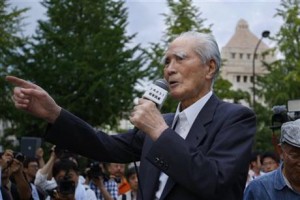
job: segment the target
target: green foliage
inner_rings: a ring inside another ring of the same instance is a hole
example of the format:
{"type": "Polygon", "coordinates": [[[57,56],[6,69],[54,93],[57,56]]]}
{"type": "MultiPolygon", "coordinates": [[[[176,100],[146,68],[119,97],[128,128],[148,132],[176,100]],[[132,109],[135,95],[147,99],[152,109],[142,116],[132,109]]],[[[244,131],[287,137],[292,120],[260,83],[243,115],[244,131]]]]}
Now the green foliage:
{"type": "MultiPolygon", "coordinates": [[[[113,129],[119,119],[123,117],[123,113],[130,110],[132,106],[133,99],[137,92],[134,89],[137,79],[146,76],[147,69],[143,68],[143,56],[139,50],[139,45],[133,46],[131,42],[135,35],[126,35],[127,18],[128,14],[123,1],[115,1],[103,0],[99,1],[85,0],[81,1],[71,0],[44,0],[42,4],[47,8],[47,20],[38,22],[38,28],[36,34],[29,45],[24,50],[24,56],[18,58],[18,62],[15,65],[12,73],[32,81],[44,88],[56,101],[60,105],[91,124],[92,126],[99,127],[110,125],[113,129]]],[[[23,119],[21,124],[16,125],[20,134],[30,135],[41,134],[45,129],[45,125],[39,121],[27,116],[27,119],[23,119]]]]}
{"type": "MultiPolygon", "coordinates": [[[[23,17],[21,16],[29,9],[18,9],[10,5],[7,0],[1,0],[0,3],[0,78],[0,115],[0,119],[5,125],[9,125],[11,121],[15,119],[15,116],[20,116],[21,114],[17,112],[13,105],[11,101],[11,87],[6,83],[4,78],[12,69],[12,63],[15,62],[15,57],[21,54],[20,50],[27,42],[28,38],[22,36],[21,37],[24,25],[22,22],[23,17]]],[[[14,148],[9,141],[5,140],[7,135],[15,135],[15,132],[11,131],[12,132],[5,131],[0,143],[6,148],[14,148]]],[[[16,124],[12,124],[13,126],[16,124]]]]}
{"type": "Polygon", "coordinates": [[[258,105],[255,109],[258,119],[258,133],[256,137],[256,149],[270,149],[272,137],[272,131],[267,127],[271,125],[271,117],[272,115],[271,108],[276,105],[286,105],[288,100],[293,99],[299,99],[300,89],[299,81],[300,83],[300,38],[299,34],[300,28],[300,22],[299,15],[300,13],[298,0],[283,0],[281,3],[281,7],[277,9],[276,17],[281,17],[283,21],[283,24],[277,34],[272,39],[277,43],[276,47],[267,53],[272,53],[277,52],[282,58],[277,60],[272,63],[264,63],[264,65],[270,73],[264,76],[258,78],[257,83],[261,89],[257,94],[265,100],[265,104],[264,107],[258,105]]]}
{"type": "Polygon", "coordinates": [[[202,14],[197,7],[192,5],[192,0],[181,0],[177,1],[171,0],[167,0],[167,5],[170,9],[170,13],[168,14],[162,14],[165,18],[165,23],[167,27],[167,31],[165,34],[166,42],[171,42],[175,36],[183,32],[190,31],[206,32],[205,33],[211,32],[211,29],[210,29],[212,25],[209,25],[206,29],[203,24],[206,20],[201,17],[202,14]]]}
{"type": "Polygon", "coordinates": [[[265,65],[270,72],[268,75],[258,80],[260,85],[262,86],[262,93],[269,107],[276,105],[286,104],[289,99],[298,99],[300,92],[300,87],[299,83],[300,79],[300,37],[299,33],[300,29],[300,21],[299,16],[300,12],[299,7],[299,1],[295,0],[287,0],[281,2],[281,8],[277,9],[277,15],[283,19],[284,23],[281,27],[279,31],[273,39],[277,44],[277,49],[283,58],[276,61],[270,64],[265,65]]]}
{"type": "Polygon", "coordinates": [[[270,127],[272,125],[271,121],[272,113],[271,109],[262,105],[258,102],[257,101],[256,105],[257,129],[255,139],[254,149],[261,152],[269,151],[273,151],[274,150],[274,146],[272,144],[272,133],[273,133],[270,127]]]}
{"type": "Polygon", "coordinates": [[[232,85],[230,82],[224,79],[220,76],[218,76],[215,82],[214,87],[214,91],[217,96],[221,99],[226,99],[230,100],[235,103],[240,103],[240,100],[246,100],[248,103],[250,100],[250,96],[248,92],[243,91],[239,89],[237,90],[233,90],[231,89],[232,85]]]}

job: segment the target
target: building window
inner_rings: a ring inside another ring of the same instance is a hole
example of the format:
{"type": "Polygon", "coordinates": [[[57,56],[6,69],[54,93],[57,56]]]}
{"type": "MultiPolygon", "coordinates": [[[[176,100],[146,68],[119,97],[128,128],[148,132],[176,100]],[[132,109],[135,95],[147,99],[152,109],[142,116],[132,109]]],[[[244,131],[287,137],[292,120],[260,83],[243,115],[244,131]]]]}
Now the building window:
{"type": "Polygon", "coordinates": [[[240,59],[243,59],[243,54],[241,52],[239,55],[240,59]]]}
{"type": "Polygon", "coordinates": [[[251,54],[249,52],[247,55],[247,59],[251,59],[251,54]]]}
{"type": "Polygon", "coordinates": [[[247,81],[247,76],[243,76],[243,80],[245,84],[247,81]]]}
{"type": "Polygon", "coordinates": [[[250,80],[253,84],[253,76],[252,77],[251,75],[250,80]]]}
{"type": "Polygon", "coordinates": [[[236,81],[239,82],[240,82],[240,78],[239,74],[236,78],[236,81]]]}
{"type": "Polygon", "coordinates": [[[234,60],[235,56],[235,53],[231,53],[231,56],[234,60]]]}

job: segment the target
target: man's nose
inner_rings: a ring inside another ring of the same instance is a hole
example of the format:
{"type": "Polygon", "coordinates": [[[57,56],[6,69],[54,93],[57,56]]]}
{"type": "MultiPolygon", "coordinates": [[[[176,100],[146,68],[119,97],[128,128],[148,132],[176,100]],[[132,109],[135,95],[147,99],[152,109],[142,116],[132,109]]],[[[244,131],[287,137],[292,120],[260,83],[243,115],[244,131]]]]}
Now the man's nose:
{"type": "Polygon", "coordinates": [[[174,61],[170,61],[170,62],[166,68],[165,69],[168,75],[172,75],[172,74],[176,73],[176,63],[174,61]]]}

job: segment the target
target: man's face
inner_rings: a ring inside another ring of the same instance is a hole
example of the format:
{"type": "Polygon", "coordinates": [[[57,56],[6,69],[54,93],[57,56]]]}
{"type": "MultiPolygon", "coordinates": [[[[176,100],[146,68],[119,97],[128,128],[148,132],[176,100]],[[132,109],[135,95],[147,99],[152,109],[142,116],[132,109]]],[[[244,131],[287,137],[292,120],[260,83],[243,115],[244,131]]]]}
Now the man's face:
{"type": "Polygon", "coordinates": [[[287,144],[284,144],[283,148],[282,146],[283,154],[282,152],[282,157],[284,164],[284,172],[287,178],[291,184],[296,184],[294,183],[300,184],[300,148],[295,147],[287,144]]]}
{"type": "Polygon", "coordinates": [[[29,176],[31,177],[35,177],[36,174],[38,170],[38,163],[36,162],[31,162],[29,163],[27,168],[24,168],[25,173],[29,176]]]}
{"type": "Polygon", "coordinates": [[[262,165],[264,172],[270,172],[276,169],[277,169],[277,168],[279,165],[273,158],[269,157],[265,157],[263,160],[262,165]]]}
{"type": "Polygon", "coordinates": [[[129,183],[131,188],[133,191],[137,191],[138,189],[138,181],[137,174],[135,174],[131,175],[128,179],[128,183],[129,183]]]}
{"type": "Polygon", "coordinates": [[[183,107],[187,107],[202,97],[211,89],[211,85],[216,66],[213,60],[203,63],[200,59],[199,55],[194,50],[195,45],[195,41],[193,39],[181,38],[177,38],[170,44],[165,56],[164,78],[168,81],[170,89],[170,93],[172,97],[180,101],[181,101],[183,107]]]}
{"type": "MultiPolygon", "coordinates": [[[[77,173],[73,170],[70,170],[68,174],[69,179],[75,182],[76,186],[78,182],[78,178],[79,178],[77,173]]],[[[66,174],[66,172],[62,170],[57,174],[57,176],[55,178],[56,182],[58,182],[64,179],[64,178],[66,174]]]]}
{"type": "Polygon", "coordinates": [[[124,174],[125,168],[125,164],[115,163],[111,163],[107,166],[109,167],[107,168],[109,173],[112,175],[116,176],[117,177],[122,177],[124,174]]]}
{"type": "MultiPolygon", "coordinates": [[[[75,188],[78,182],[78,178],[79,178],[77,173],[73,170],[70,170],[67,175],[69,179],[67,180],[70,180],[74,182],[75,184],[75,188]]],[[[54,199],[65,200],[73,200],[74,198],[75,193],[73,194],[64,195],[59,192],[61,191],[58,191],[57,195],[56,193],[56,198],[54,199]]],[[[63,180],[64,180],[65,175],[66,177],[66,172],[63,170],[61,170],[55,177],[56,182],[58,183],[63,180]]]]}

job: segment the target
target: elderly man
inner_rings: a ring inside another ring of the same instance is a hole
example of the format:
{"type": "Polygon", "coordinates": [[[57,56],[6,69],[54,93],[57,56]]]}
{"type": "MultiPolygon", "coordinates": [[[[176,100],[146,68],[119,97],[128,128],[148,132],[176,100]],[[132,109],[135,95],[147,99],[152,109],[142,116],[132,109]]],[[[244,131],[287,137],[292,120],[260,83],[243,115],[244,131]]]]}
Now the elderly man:
{"type": "Polygon", "coordinates": [[[284,123],[281,128],[281,133],[280,146],[282,162],[281,166],[276,169],[276,170],[266,174],[252,181],[248,186],[245,191],[244,200],[267,200],[282,199],[289,200],[300,199],[300,118],[299,120],[284,123]]]}
{"type": "Polygon", "coordinates": [[[176,113],[163,115],[152,101],[141,98],[131,114],[130,120],[139,131],[130,130],[126,133],[112,136],[107,135],[101,131],[97,132],[85,122],[60,107],[43,89],[36,85],[18,78],[9,76],[5,79],[17,86],[14,90],[13,99],[17,108],[25,110],[36,116],[46,120],[50,123],[45,137],[47,141],[63,146],[79,154],[104,162],[128,163],[134,161],[141,161],[139,174],[140,184],[138,199],[147,200],[159,199],[164,200],[168,199],[179,200],[187,199],[192,200],[207,199],[212,200],[216,199],[229,200],[242,199],[248,170],[248,165],[256,127],[256,121],[255,114],[249,109],[240,105],[224,102],[217,98],[212,89],[213,84],[220,67],[220,54],[216,41],[212,35],[194,32],[187,32],[182,34],[170,43],[164,58],[164,77],[168,83],[171,96],[179,101],[176,113]]]}

